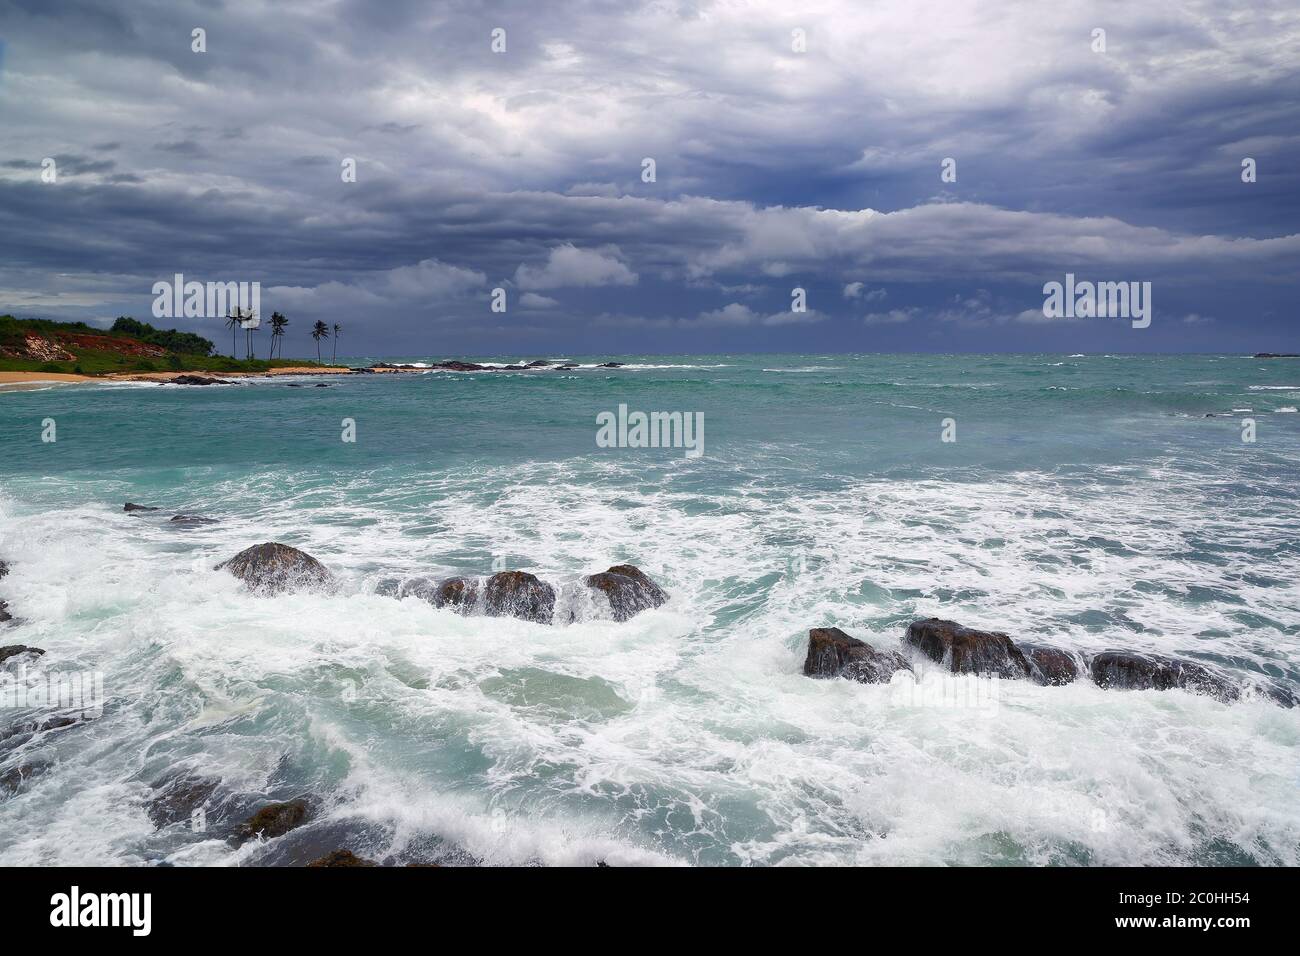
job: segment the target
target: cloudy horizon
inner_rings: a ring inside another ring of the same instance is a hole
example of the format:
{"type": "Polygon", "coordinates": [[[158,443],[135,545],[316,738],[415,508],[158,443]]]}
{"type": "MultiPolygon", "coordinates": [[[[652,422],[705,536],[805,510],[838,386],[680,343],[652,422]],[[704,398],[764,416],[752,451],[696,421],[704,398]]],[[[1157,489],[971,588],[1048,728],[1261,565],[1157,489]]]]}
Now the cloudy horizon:
{"type": "MultiPolygon", "coordinates": [[[[107,324],[123,313],[149,322],[157,280],[260,281],[262,308],[290,316],[289,354],[308,355],[312,321],[343,324],[339,356],[790,351],[1300,351],[1293,320],[1300,246],[1300,179],[1292,158],[1300,132],[1300,9],[1281,3],[1080,4],[1062,10],[1031,3],[813,3],[796,10],[761,2],[523,4],[307,2],[289,4],[0,0],[0,236],[0,313],[107,324]],[[1043,285],[1069,275],[1092,281],[1151,282],[1154,309],[1149,329],[1114,319],[1044,319],[1043,285]],[[492,312],[493,289],[505,289],[506,312],[492,312]],[[804,289],[807,311],[792,311],[792,289],[804,289]],[[43,181],[44,159],[55,160],[56,181],[43,181]]],[[[218,319],[188,319],[170,324],[223,341],[218,319]]]]}

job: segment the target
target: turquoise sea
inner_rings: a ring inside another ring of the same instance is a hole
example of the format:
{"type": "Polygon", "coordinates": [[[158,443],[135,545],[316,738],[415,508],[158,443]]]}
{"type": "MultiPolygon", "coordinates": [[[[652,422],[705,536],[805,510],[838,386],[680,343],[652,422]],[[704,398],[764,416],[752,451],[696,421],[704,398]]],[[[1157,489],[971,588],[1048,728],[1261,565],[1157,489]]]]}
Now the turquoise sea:
{"type": "Polygon", "coordinates": [[[895,651],[910,620],[931,614],[1086,653],[1111,648],[1161,652],[1300,690],[1300,360],[1234,356],[1020,355],[500,356],[487,362],[570,359],[579,369],[264,379],[211,388],[122,382],[0,392],[0,593],[17,621],[0,626],[0,643],[44,647],[44,669],[101,673],[106,696],[101,715],[66,727],[22,734],[33,708],[0,709],[0,771],[35,768],[11,793],[0,789],[0,865],[298,863],[343,845],[376,861],[511,864],[1300,864],[1300,711],[1255,698],[1231,704],[1181,691],[1104,691],[1084,680],[1059,688],[1002,680],[978,707],[902,702],[895,687],[803,677],[808,628],[830,625],[895,651]],[[392,592],[401,579],[528,569],[570,599],[581,576],[618,563],[636,563],[671,594],[668,604],[619,624],[591,607],[566,626],[464,616],[392,592]],[[338,593],[255,597],[214,564],[262,540],[289,543],[318,557],[342,582],[338,593]],[[619,409],[703,414],[704,449],[597,447],[597,416],[619,409]],[[206,830],[181,822],[157,828],[146,811],[157,784],[182,773],[217,780],[206,830]],[[221,827],[269,799],[311,800],[312,822],[278,840],[233,847],[221,827]],[[173,525],[180,513],[216,518],[214,524],[173,525]],[[124,514],[126,500],[160,507],[158,513],[124,514]]]}

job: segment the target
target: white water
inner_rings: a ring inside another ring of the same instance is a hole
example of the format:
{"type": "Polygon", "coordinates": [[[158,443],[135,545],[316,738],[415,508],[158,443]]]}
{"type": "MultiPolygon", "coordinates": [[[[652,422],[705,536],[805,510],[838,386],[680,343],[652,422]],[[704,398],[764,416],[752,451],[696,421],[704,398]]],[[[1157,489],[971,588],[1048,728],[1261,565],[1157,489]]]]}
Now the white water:
{"type": "Polygon", "coordinates": [[[189,834],[157,834],[142,808],[152,780],[182,764],[222,777],[227,788],[279,797],[268,784],[288,757],[293,782],[324,802],[314,826],[367,834],[364,856],[402,858],[435,837],[489,863],[796,863],[1081,862],[1127,864],[1211,862],[1218,856],[1300,866],[1300,712],[1255,699],[1231,705],[1184,692],[1105,692],[1084,681],[1060,689],[1002,680],[994,708],[901,707],[894,688],[802,677],[807,628],[832,623],[882,648],[897,649],[907,619],[932,614],[1087,651],[1116,646],[1213,656],[1248,670],[1281,675],[1300,654],[1300,567],[1292,551],[1268,566],[1244,550],[1211,565],[1188,560],[1194,535],[1246,550],[1291,533],[1280,517],[1214,509],[1215,490],[1157,466],[1121,485],[1065,486],[1036,474],[973,485],[877,482],[790,497],[736,494],[708,509],[668,481],[635,502],[604,500],[551,465],[485,477],[505,489],[490,506],[452,492],[466,476],[335,488],[327,496],[287,475],[269,475],[240,499],[275,503],[188,533],[97,505],[39,511],[5,500],[0,550],[14,565],[1,590],[24,623],[2,639],[47,648],[50,667],[103,670],[111,704],[96,722],[46,735],[35,751],[58,761],[18,795],[0,801],[0,865],[255,862],[262,850],[189,834]],[[460,556],[486,549],[558,583],[626,559],[639,564],[673,595],[669,605],[622,624],[596,619],[554,628],[501,619],[470,618],[373,593],[390,576],[452,573],[460,556]],[[322,559],[343,581],[341,594],[256,598],[212,564],[262,539],[296,544],[322,559]],[[412,536],[421,523],[461,531],[412,536]],[[402,505],[427,499],[418,515],[402,505]]]}

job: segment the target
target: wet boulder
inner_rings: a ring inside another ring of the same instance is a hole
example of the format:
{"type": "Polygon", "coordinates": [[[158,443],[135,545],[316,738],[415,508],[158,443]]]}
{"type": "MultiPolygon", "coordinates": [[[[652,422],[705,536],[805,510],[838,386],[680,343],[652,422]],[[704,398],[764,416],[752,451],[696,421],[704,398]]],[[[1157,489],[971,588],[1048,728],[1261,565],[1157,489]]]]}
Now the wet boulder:
{"type": "Polygon", "coordinates": [[[307,864],[308,867],[315,868],[338,867],[373,867],[377,865],[375,862],[358,857],[349,850],[340,849],[332,852],[307,864]]]}
{"type": "Polygon", "coordinates": [[[272,839],[283,835],[307,822],[310,815],[310,807],[306,800],[297,799],[289,802],[268,804],[259,810],[236,828],[235,835],[237,841],[242,842],[259,837],[266,839],[272,839]]]}
{"type": "Polygon", "coordinates": [[[1290,709],[1300,705],[1300,699],[1290,690],[1271,681],[1261,680],[1250,685],[1252,693],[1272,701],[1280,706],[1290,709]]]}
{"type": "Polygon", "coordinates": [[[988,674],[1006,678],[1029,678],[1034,672],[1025,656],[1008,635],[998,632],[988,632],[964,627],[954,622],[932,618],[912,622],[907,629],[905,640],[932,660],[945,665],[954,673],[988,674]]]}
{"type": "Polygon", "coordinates": [[[479,584],[476,578],[469,577],[454,577],[438,581],[428,578],[409,579],[401,582],[396,589],[396,595],[399,599],[411,596],[418,598],[440,608],[449,607],[464,613],[470,613],[476,604],[479,592],[479,584]]]}
{"type": "MultiPolygon", "coordinates": [[[[10,645],[6,646],[0,646],[0,665],[11,658],[26,654],[34,656],[40,656],[46,653],[44,649],[23,645],[10,645]]],[[[3,602],[0,602],[0,610],[3,606],[3,602]]]]}
{"type": "Polygon", "coordinates": [[[50,761],[36,760],[16,765],[0,772],[0,794],[16,794],[31,779],[45,772],[50,767],[50,761]]]}
{"type": "Polygon", "coordinates": [[[190,374],[184,374],[173,377],[170,384],[196,386],[227,385],[232,383],[220,379],[190,374]]]}
{"type": "Polygon", "coordinates": [[[304,589],[325,588],[333,583],[332,576],[319,561],[302,551],[280,543],[268,542],[248,548],[227,561],[217,565],[216,570],[224,569],[247,583],[250,589],[261,593],[275,594],[304,589]]]}
{"type": "Polygon", "coordinates": [[[8,603],[0,599],[0,623],[5,623],[13,620],[12,615],[7,611],[8,603]]]}
{"type": "Polygon", "coordinates": [[[1088,665],[1093,682],[1104,689],[1155,690],[1181,689],[1216,697],[1227,702],[1239,699],[1240,690],[1224,678],[1198,663],[1156,655],[1117,651],[1107,651],[1093,657],[1088,665]]]}
{"type": "Polygon", "coordinates": [[[668,595],[637,567],[630,565],[616,565],[603,572],[587,576],[583,579],[586,586],[602,592],[608,600],[615,620],[621,622],[629,619],[642,611],[659,607],[667,601],[668,595]]]}
{"type": "Polygon", "coordinates": [[[157,828],[192,820],[195,811],[206,807],[212,799],[220,783],[217,778],[200,776],[190,773],[182,773],[153,783],[155,794],[145,805],[146,813],[157,828]]]}
{"type": "Polygon", "coordinates": [[[852,637],[838,628],[813,628],[809,632],[809,644],[803,672],[806,676],[821,678],[843,677],[865,683],[886,683],[899,670],[912,671],[906,659],[897,653],[877,650],[867,643],[852,637]]]}
{"type": "Polygon", "coordinates": [[[1059,686],[1073,682],[1079,675],[1080,667],[1075,657],[1067,651],[1058,648],[1042,646],[1021,645],[1021,649],[1031,668],[1031,677],[1040,684],[1052,686],[1059,686]]]}
{"type": "Polygon", "coordinates": [[[160,510],[158,507],[141,505],[130,502],[125,502],[123,509],[124,512],[148,512],[160,510]]]}
{"type": "Polygon", "coordinates": [[[555,602],[555,588],[529,573],[518,571],[508,571],[495,574],[488,578],[483,590],[483,601],[485,613],[490,616],[508,616],[538,623],[549,624],[552,620],[555,602]]]}
{"type": "Polygon", "coordinates": [[[178,525],[189,526],[193,526],[211,524],[217,523],[216,519],[212,519],[201,515],[179,514],[174,516],[170,519],[171,523],[178,525]]]}
{"type": "Polygon", "coordinates": [[[479,587],[476,579],[464,577],[454,577],[438,583],[428,598],[436,607],[452,607],[467,613],[477,602],[479,587]]]}
{"type": "Polygon", "coordinates": [[[3,560],[0,560],[0,578],[5,577],[9,571],[9,567],[7,562],[3,560]]]}

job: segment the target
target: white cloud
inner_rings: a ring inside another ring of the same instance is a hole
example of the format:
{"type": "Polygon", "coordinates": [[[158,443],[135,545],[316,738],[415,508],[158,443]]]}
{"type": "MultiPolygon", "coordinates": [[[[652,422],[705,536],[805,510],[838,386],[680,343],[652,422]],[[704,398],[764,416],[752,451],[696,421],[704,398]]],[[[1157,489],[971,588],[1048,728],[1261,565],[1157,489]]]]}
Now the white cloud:
{"type": "Polygon", "coordinates": [[[523,289],[551,289],[563,287],[591,287],[633,285],[639,277],[621,261],[616,246],[602,251],[578,248],[571,244],[564,244],[550,249],[545,267],[536,268],[521,264],[515,273],[515,282],[523,289]]]}
{"type": "Polygon", "coordinates": [[[826,316],[814,310],[796,313],[791,311],[779,312],[764,315],[743,304],[733,302],[720,309],[700,313],[693,324],[719,326],[776,326],[794,324],[816,323],[824,320],[826,316]]]}
{"type": "Polygon", "coordinates": [[[551,309],[556,307],[560,304],[558,300],[535,293],[527,292],[520,297],[519,304],[522,308],[529,309],[551,309]]]}
{"type": "Polygon", "coordinates": [[[909,322],[918,314],[919,310],[915,308],[901,308],[882,313],[871,313],[864,316],[863,323],[867,325],[878,325],[901,324],[909,322]]]}

